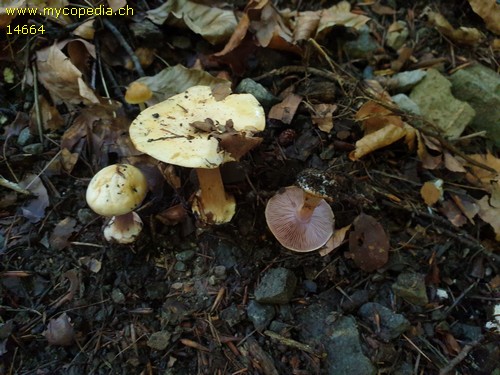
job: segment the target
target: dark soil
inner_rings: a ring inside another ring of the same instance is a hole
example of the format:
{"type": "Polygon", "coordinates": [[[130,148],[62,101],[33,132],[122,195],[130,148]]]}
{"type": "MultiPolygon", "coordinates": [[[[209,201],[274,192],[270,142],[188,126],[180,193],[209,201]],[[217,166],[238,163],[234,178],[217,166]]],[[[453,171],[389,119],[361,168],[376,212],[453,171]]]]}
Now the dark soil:
{"type": "MultiPolygon", "coordinates": [[[[500,297],[498,278],[500,257],[492,228],[478,219],[457,229],[444,215],[425,206],[419,192],[423,181],[438,177],[474,197],[479,195],[460,174],[443,169],[428,171],[401,140],[354,163],[348,156],[363,133],[353,114],[367,99],[363,81],[369,71],[387,69],[398,54],[381,46],[371,54],[354,59],[343,53],[342,43],[357,36],[354,31],[342,29],[331,33],[320,44],[340,69],[334,78],[324,57],[312,45],[304,45],[304,57],[263,47],[243,52],[244,70],[235,75],[230,66],[211,57],[224,46],[212,46],[188,30],[162,26],[163,40],[135,40],[129,29],[130,19],[109,18],[133,47],[154,45],[160,58],[170,64],[192,65],[198,57],[210,73],[228,72],[235,86],[244,78],[253,78],[278,97],[288,86],[312,103],[337,103],[333,130],[326,134],[313,125],[306,105],[301,103],[290,125],[269,119],[262,144],[239,162],[226,166],[223,172],[227,190],[236,196],[237,212],[230,224],[204,227],[189,211],[189,199],[197,185],[189,169],[174,167],[182,186],[174,191],[154,164],[139,158],[137,163],[155,183],[139,212],[145,224],[140,238],[132,245],[107,244],[102,235],[103,220],[86,207],[85,189],[96,170],[125,159],[116,149],[94,150],[90,138],[109,126],[109,118],[102,117],[82,138],[78,161],[70,174],[60,167],[60,139],[85,107],[64,103],[57,106],[65,125],[44,135],[42,152],[29,154],[18,141],[23,128],[31,129],[30,145],[38,142],[33,87],[20,80],[31,77],[30,70],[35,51],[71,36],[71,29],[50,22],[44,38],[0,38],[0,69],[11,68],[16,76],[14,83],[0,82],[1,155],[0,174],[8,180],[24,180],[28,173],[39,176],[48,193],[49,204],[40,220],[29,220],[23,210],[32,198],[0,186],[0,357],[0,374],[335,374],[327,333],[318,333],[322,326],[330,329],[343,318],[352,316],[363,354],[379,373],[414,374],[500,374],[499,335],[485,328],[500,297]],[[372,273],[360,270],[345,254],[349,249],[348,236],[338,248],[324,257],[315,252],[298,254],[282,248],[268,230],[264,218],[265,201],[281,188],[294,184],[297,174],[307,167],[327,171],[338,186],[331,201],[337,228],[346,227],[362,212],[375,218],[390,238],[389,262],[372,273]],[[266,329],[257,331],[245,312],[265,272],[280,267],[292,271],[298,281],[288,304],[272,304],[273,338],[266,329]],[[373,325],[358,309],[367,302],[376,302],[410,321],[405,332],[381,337],[380,315],[373,313],[373,325]],[[426,287],[427,303],[414,304],[394,293],[393,286],[402,274],[421,274],[426,287]],[[70,318],[75,336],[67,346],[50,345],[45,334],[49,322],[64,313],[70,318]],[[165,225],[155,215],[177,205],[189,213],[179,224],[165,225]],[[152,347],[151,338],[157,332],[167,343],[162,349],[152,347]],[[284,67],[317,67],[324,75],[284,67]],[[185,38],[187,49],[172,43],[174,36],[185,38]],[[325,321],[312,322],[314,314],[327,317],[325,321]],[[295,343],[309,345],[310,352],[295,343]]],[[[446,72],[473,59],[497,71],[500,66],[487,41],[472,48],[451,43],[419,17],[425,5],[399,1],[395,16],[376,15],[369,6],[353,7],[371,17],[371,34],[379,44],[394,19],[409,20],[412,26],[409,38],[414,58],[406,62],[403,70],[413,70],[427,63],[446,72]]],[[[441,1],[433,5],[456,26],[478,27],[491,41],[493,37],[466,1],[441,1]]],[[[123,103],[124,88],[138,77],[115,59],[116,66],[104,62],[111,98],[123,103]]],[[[332,2],[278,2],[276,7],[306,10],[330,7],[332,2]]],[[[488,141],[476,138],[456,146],[466,153],[487,153],[488,141]]],[[[94,43],[100,55],[112,34],[99,22],[94,43]]],[[[127,124],[135,118],[139,109],[126,103],[115,111],[127,124]]],[[[165,67],[159,59],[145,69],[152,76],[165,67]]],[[[139,10],[158,7],[155,1],[128,4],[139,10]]],[[[50,102],[50,93],[38,84],[39,94],[50,102]]],[[[95,90],[104,96],[104,87],[98,81],[95,90]]],[[[27,21],[19,17],[14,24],[27,21]]]]}

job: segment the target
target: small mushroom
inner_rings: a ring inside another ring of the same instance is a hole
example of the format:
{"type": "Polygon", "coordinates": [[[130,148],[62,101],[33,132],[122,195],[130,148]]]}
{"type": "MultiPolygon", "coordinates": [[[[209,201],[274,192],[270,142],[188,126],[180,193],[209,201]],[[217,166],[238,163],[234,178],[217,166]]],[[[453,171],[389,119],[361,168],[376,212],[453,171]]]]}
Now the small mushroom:
{"type": "Polygon", "coordinates": [[[265,211],[266,221],[270,230],[282,246],[290,250],[301,252],[306,252],[315,250],[324,246],[333,234],[334,229],[334,216],[331,208],[327,202],[323,199],[308,193],[296,186],[291,186],[280,190],[268,202],[265,211]]]}
{"type": "Polygon", "coordinates": [[[132,165],[124,164],[115,164],[104,168],[95,175],[90,182],[86,194],[86,199],[89,206],[92,210],[100,215],[111,218],[104,228],[104,235],[107,240],[125,244],[134,242],[142,228],[142,221],[139,215],[132,211],[141,204],[147,193],[147,184],[146,179],[140,170],[132,165]]]}
{"type": "Polygon", "coordinates": [[[202,222],[213,224],[222,224],[230,221],[235,212],[235,200],[231,195],[225,192],[219,166],[225,162],[238,160],[245,153],[260,143],[261,139],[252,136],[265,128],[265,118],[263,108],[251,94],[233,94],[221,98],[215,95],[210,86],[194,86],[179,94],[146,109],[132,123],[129,130],[131,139],[137,149],[161,161],[185,167],[195,168],[199,183],[199,190],[193,200],[192,208],[202,222]]]}
{"type": "Polygon", "coordinates": [[[141,82],[134,81],[129,85],[125,94],[125,101],[130,104],[138,104],[141,111],[143,111],[146,107],[144,103],[152,97],[153,93],[147,85],[141,82]]]}

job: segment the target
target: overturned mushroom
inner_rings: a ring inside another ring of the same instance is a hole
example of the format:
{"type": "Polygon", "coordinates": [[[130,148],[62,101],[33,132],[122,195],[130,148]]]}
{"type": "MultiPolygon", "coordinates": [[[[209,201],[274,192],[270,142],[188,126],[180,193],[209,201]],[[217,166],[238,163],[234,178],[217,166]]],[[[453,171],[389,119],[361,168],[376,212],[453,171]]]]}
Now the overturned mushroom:
{"type": "Polygon", "coordinates": [[[261,139],[253,137],[253,134],[263,130],[265,126],[265,119],[263,109],[256,99],[251,94],[234,94],[221,98],[214,95],[210,86],[194,86],[183,92],[144,110],[132,123],[129,130],[132,141],[137,149],[163,162],[196,169],[200,188],[192,204],[193,211],[197,213],[201,221],[211,224],[222,224],[230,221],[235,211],[235,202],[233,197],[225,192],[219,168],[225,162],[237,160],[251,149],[260,143],[261,139]]]}
{"type": "Polygon", "coordinates": [[[145,177],[139,169],[131,165],[125,164],[115,164],[104,168],[97,173],[91,180],[87,189],[86,196],[87,203],[94,212],[106,217],[111,217],[104,230],[104,235],[107,241],[115,241],[122,244],[130,243],[134,241],[139,234],[142,228],[142,221],[139,215],[132,211],[141,204],[147,193],[147,183],[145,177]]]}
{"type": "Polygon", "coordinates": [[[270,230],[283,247],[298,252],[306,252],[315,250],[325,245],[333,233],[334,227],[334,216],[331,208],[325,200],[321,198],[308,193],[299,187],[292,186],[279,190],[268,202],[265,211],[266,221],[270,230]]]}

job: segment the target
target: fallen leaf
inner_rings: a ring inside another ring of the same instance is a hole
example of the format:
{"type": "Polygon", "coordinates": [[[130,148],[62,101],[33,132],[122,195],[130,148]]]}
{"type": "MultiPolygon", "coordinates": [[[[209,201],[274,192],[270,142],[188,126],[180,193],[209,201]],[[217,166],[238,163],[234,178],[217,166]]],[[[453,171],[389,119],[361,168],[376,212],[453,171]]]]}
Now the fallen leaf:
{"type": "Polygon", "coordinates": [[[352,224],[350,224],[340,229],[336,229],[333,235],[332,236],[324,246],[318,251],[321,256],[325,256],[332,252],[332,251],[336,249],[344,242],[346,235],[350,228],[351,228],[352,224]]]}
{"type": "Polygon", "coordinates": [[[301,96],[291,93],[281,102],[273,106],[270,111],[268,116],[270,119],[274,119],[279,120],[286,124],[290,124],[292,121],[296,111],[298,107],[302,100],[301,96]]]}
{"type": "Polygon", "coordinates": [[[349,2],[346,1],[342,1],[337,4],[327,9],[322,12],[317,31],[316,36],[325,34],[331,30],[335,26],[339,26],[350,27],[358,30],[370,20],[369,17],[351,12],[351,6],[349,2]]]}
{"type": "Polygon", "coordinates": [[[190,69],[180,65],[175,66],[164,69],[154,76],[142,77],[135,81],[146,84],[153,93],[153,97],[146,102],[150,106],[165,100],[170,97],[180,93],[193,86],[200,85],[215,87],[219,85],[231,87],[231,82],[223,79],[217,78],[204,71],[195,69],[190,69]]]}
{"type": "Polygon", "coordinates": [[[83,256],[85,257],[80,257],[78,260],[80,264],[84,266],[92,272],[97,273],[101,270],[102,266],[102,262],[97,259],[93,258],[89,256],[83,256]]]}
{"type": "Polygon", "coordinates": [[[65,248],[69,245],[68,241],[70,237],[76,230],[75,228],[77,223],[75,219],[68,217],[60,221],[55,227],[51,235],[50,234],[49,242],[52,248],[57,251],[61,250],[65,248]]]}
{"type": "Polygon", "coordinates": [[[449,200],[445,200],[441,205],[439,211],[444,214],[453,225],[457,227],[460,227],[467,223],[467,219],[462,214],[459,208],[455,205],[453,201],[449,200]]]}
{"type": "Polygon", "coordinates": [[[466,179],[470,182],[476,185],[484,188],[491,193],[496,186],[497,188],[500,183],[500,159],[496,157],[492,154],[488,152],[487,154],[474,154],[468,155],[470,158],[482,164],[493,168],[496,172],[489,171],[485,169],[478,166],[473,165],[469,165],[469,170],[470,172],[466,174],[466,179]]]}
{"type": "Polygon", "coordinates": [[[55,44],[51,46],[37,51],[37,56],[38,78],[50,94],[55,103],[67,102],[73,104],[83,103],[87,105],[100,102],[91,88],[86,85],[82,78],[82,74],[68,58],[55,44]]]}
{"type": "Polygon", "coordinates": [[[479,207],[472,198],[466,195],[450,194],[454,202],[461,211],[468,219],[473,225],[474,223],[473,218],[477,215],[479,211],[479,207]]]}
{"type": "Polygon", "coordinates": [[[464,166],[467,163],[462,158],[453,156],[449,152],[445,151],[443,154],[444,158],[444,164],[446,168],[450,171],[455,172],[463,172],[463,173],[467,172],[467,171],[464,166]]]}
{"type": "Polygon", "coordinates": [[[89,19],[78,26],[73,32],[74,35],[82,38],[88,40],[93,40],[94,38],[95,32],[94,23],[95,19],[89,19]]]}
{"type": "Polygon", "coordinates": [[[352,160],[358,160],[362,157],[374,151],[389,145],[403,138],[404,138],[407,145],[411,148],[413,148],[416,135],[416,130],[405,122],[402,128],[394,125],[390,124],[376,131],[365,136],[356,142],[356,149],[349,154],[349,158],[352,160]]]}
{"type": "Polygon", "coordinates": [[[293,33],[293,41],[297,42],[308,39],[314,37],[318,28],[321,16],[322,11],[306,11],[302,12],[297,12],[293,33]]]}
{"type": "MultiPolygon", "coordinates": [[[[48,130],[54,131],[60,129],[64,124],[64,120],[55,106],[52,106],[43,95],[39,95],[38,103],[43,129],[48,130]]],[[[35,106],[34,106],[31,112],[31,119],[32,123],[37,123],[36,113],[35,106]]]]}
{"type": "Polygon", "coordinates": [[[373,217],[362,213],[353,222],[354,229],[349,236],[349,252],[346,253],[346,257],[352,259],[357,266],[364,271],[368,272],[372,272],[384,266],[388,261],[390,245],[388,236],[380,223],[373,217]]]}
{"type": "Polygon", "coordinates": [[[444,16],[439,13],[428,10],[430,9],[425,9],[423,14],[427,15],[429,23],[436,28],[439,32],[453,41],[453,42],[470,45],[474,45],[477,44],[484,39],[484,35],[478,30],[474,28],[462,27],[455,29],[448,21],[444,16]]]}
{"type": "Polygon", "coordinates": [[[496,208],[491,206],[489,202],[489,198],[486,194],[484,197],[476,201],[479,207],[479,211],[478,215],[482,220],[491,225],[496,235],[496,241],[500,241],[500,208],[496,208]]]}
{"type": "Polygon", "coordinates": [[[31,192],[36,198],[28,201],[22,206],[22,210],[23,216],[27,219],[32,223],[36,223],[45,217],[45,210],[50,204],[48,195],[47,191],[40,178],[33,174],[26,174],[23,180],[19,182],[19,185],[24,188],[31,192]]]}
{"type": "Polygon", "coordinates": [[[378,2],[375,2],[371,7],[374,12],[379,15],[394,15],[397,13],[396,12],[393,8],[388,6],[382,5],[378,2]]]}
{"type": "Polygon", "coordinates": [[[8,15],[7,12],[7,7],[11,9],[14,8],[23,8],[27,5],[25,0],[13,0],[6,4],[2,1],[0,4],[0,29],[6,28],[16,16],[14,15],[8,15]]]}
{"type": "Polygon", "coordinates": [[[325,104],[317,104],[312,106],[313,112],[311,115],[311,119],[313,124],[317,125],[320,130],[326,133],[328,133],[332,130],[334,125],[333,122],[333,113],[337,110],[337,105],[333,104],[325,104]]]}
{"type": "Polygon", "coordinates": [[[63,312],[58,318],[54,319],[50,319],[48,324],[47,329],[44,333],[44,335],[50,345],[59,346],[68,346],[73,344],[75,337],[74,329],[67,314],[63,312]]]}
{"type": "Polygon", "coordinates": [[[433,181],[428,181],[424,183],[420,191],[420,193],[426,205],[432,206],[440,200],[443,196],[443,190],[442,186],[444,180],[438,179],[433,181]]]}
{"type": "Polygon", "coordinates": [[[195,33],[200,35],[212,44],[217,44],[227,42],[236,28],[237,22],[233,9],[222,9],[212,6],[205,5],[194,1],[184,0],[168,0],[159,7],[146,12],[148,18],[154,23],[160,25],[166,22],[168,25],[175,26],[187,27],[195,33]]]}
{"type": "MultiPolygon", "coordinates": [[[[355,119],[363,123],[363,127],[365,131],[365,135],[376,131],[388,125],[393,125],[397,127],[402,128],[403,126],[403,122],[400,116],[395,115],[391,110],[373,101],[368,101],[362,105],[355,115],[355,119]]],[[[381,97],[382,101],[383,99],[382,95],[381,97]]]]}
{"type": "Polygon", "coordinates": [[[500,35],[500,4],[495,0],[468,0],[474,12],[480,16],[484,21],[487,28],[495,34],[500,35]]]}

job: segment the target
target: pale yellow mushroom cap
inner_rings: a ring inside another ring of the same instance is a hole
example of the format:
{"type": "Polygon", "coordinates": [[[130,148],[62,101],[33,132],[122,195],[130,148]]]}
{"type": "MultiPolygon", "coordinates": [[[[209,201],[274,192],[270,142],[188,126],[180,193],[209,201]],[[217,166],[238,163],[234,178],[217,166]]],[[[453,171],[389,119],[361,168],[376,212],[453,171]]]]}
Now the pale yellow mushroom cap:
{"type": "Polygon", "coordinates": [[[213,134],[224,133],[230,124],[233,130],[251,136],[255,133],[265,129],[265,115],[262,107],[256,99],[251,94],[231,94],[221,100],[217,100],[212,93],[211,86],[195,86],[162,102],[143,110],[132,123],[129,130],[131,139],[137,149],[161,161],[181,166],[195,168],[215,168],[225,162],[234,160],[230,153],[221,148],[218,140],[213,134]],[[213,127],[213,132],[201,130],[192,124],[199,122],[206,123],[208,118],[213,127]]]}
{"type": "Polygon", "coordinates": [[[123,215],[132,211],[141,204],[147,193],[147,184],[146,179],[140,170],[132,165],[124,164],[115,164],[102,169],[93,177],[88,186],[86,194],[86,199],[89,206],[93,211],[100,215],[109,217],[119,215],[123,215]]]}

